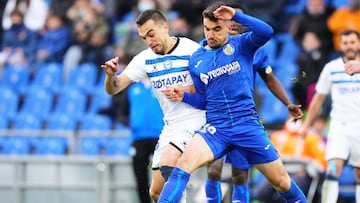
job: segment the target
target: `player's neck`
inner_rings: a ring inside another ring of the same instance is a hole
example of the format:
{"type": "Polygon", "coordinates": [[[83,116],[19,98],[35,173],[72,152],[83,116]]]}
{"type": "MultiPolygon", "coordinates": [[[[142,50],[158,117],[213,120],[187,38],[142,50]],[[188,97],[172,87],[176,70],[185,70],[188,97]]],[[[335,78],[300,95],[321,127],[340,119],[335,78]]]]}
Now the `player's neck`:
{"type": "Polygon", "coordinates": [[[360,61],[360,55],[359,54],[354,58],[352,59],[344,57],[343,58],[344,63],[348,62],[349,60],[353,60],[360,61]]]}
{"type": "Polygon", "coordinates": [[[174,50],[178,43],[179,39],[178,37],[171,37],[170,36],[169,41],[166,51],[165,49],[165,54],[169,54],[170,53],[174,50]]]}

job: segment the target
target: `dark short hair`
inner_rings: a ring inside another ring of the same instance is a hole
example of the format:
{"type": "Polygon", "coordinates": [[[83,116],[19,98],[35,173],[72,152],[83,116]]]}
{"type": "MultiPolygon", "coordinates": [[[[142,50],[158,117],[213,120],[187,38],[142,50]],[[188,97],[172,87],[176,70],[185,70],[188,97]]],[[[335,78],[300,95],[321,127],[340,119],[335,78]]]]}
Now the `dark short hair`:
{"type": "Polygon", "coordinates": [[[164,15],[158,10],[152,9],[148,9],[150,10],[146,10],[142,12],[141,13],[138,17],[137,16],[136,23],[139,27],[140,26],[144,24],[149,20],[157,21],[161,21],[165,22],[167,21],[164,15]]]}
{"type": "Polygon", "coordinates": [[[341,36],[347,36],[353,34],[355,34],[356,35],[358,39],[360,39],[360,35],[357,31],[353,30],[346,30],[347,31],[343,31],[341,34],[341,36]]]}
{"type": "Polygon", "coordinates": [[[22,17],[20,18],[24,18],[24,17],[23,13],[19,10],[17,9],[13,9],[15,10],[11,11],[10,16],[17,15],[22,17]]]}
{"type": "Polygon", "coordinates": [[[202,13],[203,18],[206,18],[210,20],[210,21],[217,22],[218,18],[215,17],[214,14],[213,14],[216,9],[220,7],[226,5],[221,1],[217,2],[216,2],[207,7],[202,13]]]}

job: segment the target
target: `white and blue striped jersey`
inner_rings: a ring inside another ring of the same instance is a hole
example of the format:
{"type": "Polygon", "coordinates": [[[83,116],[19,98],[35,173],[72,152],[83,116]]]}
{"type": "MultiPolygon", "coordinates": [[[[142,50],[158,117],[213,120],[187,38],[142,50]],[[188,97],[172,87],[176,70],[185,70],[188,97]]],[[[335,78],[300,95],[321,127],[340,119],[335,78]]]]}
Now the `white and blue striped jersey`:
{"type": "Polygon", "coordinates": [[[156,54],[149,48],[141,52],[133,58],[124,71],[125,74],[132,80],[136,82],[140,81],[143,77],[149,77],[151,81],[153,90],[159,102],[163,112],[165,121],[170,122],[188,119],[198,117],[205,117],[205,112],[182,102],[170,102],[160,90],[168,86],[188,86],[193,84],[193,82],[188,67],[191,54],[199,48],[199,44],[187,38],[183,38],[181,37],[173,50],[169,53],[164,55],[156,54]]]}
{"type": "Polygon", "coordinates": [[[316,85],[316,92],[320,94],[331,94],[332,106],[330,114],[331,120],[348,125],[359,125],[358,123],[360,120],[360,74],[355,74],[351,76],[346,73],[344,69],[345,64],[341,57],[326,64],[323,69],[316,85]]]}

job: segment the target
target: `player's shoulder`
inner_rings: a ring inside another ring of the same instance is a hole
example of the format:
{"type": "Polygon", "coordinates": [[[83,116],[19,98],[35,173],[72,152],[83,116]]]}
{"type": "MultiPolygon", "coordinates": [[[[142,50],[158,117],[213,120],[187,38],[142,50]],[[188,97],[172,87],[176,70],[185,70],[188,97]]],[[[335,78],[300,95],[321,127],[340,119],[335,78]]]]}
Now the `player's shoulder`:
{"type": "Polygon", "coordinates": [[[154,52],[150,49],[152,48],[147,48],[141,51],[137,54],[136,54],[134,58],[140,58],[145,59],[150,57],[154,55],[154,52]]]}
{"type": "Polygon", "coordinates": [[[199,43],[196,42],[188,38],[184,37],[179,37],[179,46],[178,44],[179,49],[189,51],[192,53],[197,50],[200,46],[199,43]]]}
{"type": "Polygon", "coordinates": [[[191,39],[186,37],[179,37],[180,43],[183,44],[188,44],[196,46],[200,46],[198,45],[200,44],[191,39]]]}
{"type": "Polygon", "coordinates": [[[330,61],[325,64],[324,69],[339,69],[337,68],[343,69],[344,63],[343,58],[341,57],[339,57],[330,61]]]}

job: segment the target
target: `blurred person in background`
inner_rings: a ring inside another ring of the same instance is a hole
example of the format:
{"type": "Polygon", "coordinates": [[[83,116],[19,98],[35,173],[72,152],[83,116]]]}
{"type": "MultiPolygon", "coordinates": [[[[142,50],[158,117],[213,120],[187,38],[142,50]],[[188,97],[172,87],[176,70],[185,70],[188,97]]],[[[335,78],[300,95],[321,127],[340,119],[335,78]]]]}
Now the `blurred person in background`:
{"type": "Polygon", "coordinates": [[[142,12],[149,9],[159,9],[159,5],[156,0],[138,0],[136,6],[135,4],[131,11],[124,15],[122,20],[116,23],[113,37],[115,42],[115,55],[120,57],[127,53],[134,55],[147,48],[146,44],[143,40],[139,40],[136,22],[136,17],[142,12]]]}
{"type": "Polygon", "coordinates": [[[298,45],[301,46],[305,37],[306,33],[313,33],[317,36],[320,41],[321,48],[320,50],[322,55],[328,57],[329,53],[327,52],[331,52],[334,48],[332,39],[333,35],[329,29],[327,25],[327,20],[332,14],[336,9],[329,4],[328,4],[323,0],[307,0],[306,6],[302,14],[300,14],[299,18],[294,24],[294,38],[298,45]]]}
{"type": "Polygon", "coordinates": [[[68,17],[71,21],[71,44],[64,56],[64,67],[63,71],[64,81],[66,82],[72,69],[76,68],[80,63],[89,62],[99,65],[104,61],[113,55],[113,50],[109,43],[109,37],[111,29],[109,24],[103,15],[101,4],[93,4],[88,0],[76,0],[71,8],[67,11],[68,17]]]}
{"type": "Polygon", "coordinates": [[[181,16],[177,16],[170,20],[170,30],[172,34],[172,35],[180,37],[187,37],[192,39],[195,37],[193,37],[191,32],[191,28],[189,24],[185,18],[181,16]]]}
{"type": "Polygon", "coordinates": [[[49,14],[47,17],[45,26],[38,32],[40,36],[39,37],[39,41],[36,52],[35,61],[33,66],[34,70],[42,64],[52,62],[57,62],[62,63],[65,52],[70,44],[70,31],[68,27],[64,24],[64,20],[59,16],[55,14],[49,14]]]}
{"type": "Polygon", "coordinates": [[[35,57],[35,54],[37,39],[36,33],[31,30],[27,28],[23,21],[23,13],[19,10],[15,10],[11,12],[11,18],[12,24],[10,28],[5,30],[4,35],[2,39],[0,55],[0,67],[7,65],[18,66],[22,67],[30,65],[33,61],[35,57]]]}
{"type": "MultiPolygon", "coordinates": [[[[3,15],[7,1],[8,0],[3,0],[2,2],[4,3],[0,4],[0,16],[4,16],[3,15]]],[[[3,32],[4,28],[3,30],[3,24],[2,26],[3,22],[1,20],[0,22],[0,39],[2,39],[3,32]]]]}
{"type": "Polygon", "coordinates": [[[322,203],[336,203],[338,198],[339,190],[339,183],[338,179],[344,166],[345,161],[348,160],[348,164],[354,167],[354,171],[357,183],[356,188],[356,198],[358,203],[360,200],[360,147],[359,149],[360,139],[358,131],[360,116],[360,107],[359,103],[360,93],[360,75],[349,76],[345,71],[345,63],[351,60],[360,61],[360,56],[359,52],[360,46],[360,35],[357,31],[350,30],[342,33],[340,37],[342,56],[331,61],[326,64],[321,73],[316,85],[316,92],[311,101],[304,124],[299,132],[301,136],[305,138],[309,129],[320,110],[327,95],[331,95],[332,105],[330,115],[330,120],[326,148],[326,157],[327,163],[326,176],[322,186],[322,203]]]}
{"type": "Polygon", "coordinates": [[[99,14],[103,14],[104,9],[104,5],[100,2],[102,1],[92,0],[75,0],[71,6],[70,6],[66,12],[67,17],[72,21],[76,21],[76,20],[85,18],[85,17],[87,14],[87,12],[94,12],[92,11],[93,9],[99,14]]]}
{"type": "Polygon", "coordinates": [[[329,29],[333,34],[333,42],[336,53],[331,56],[331,59],[338,58],[336,57],[341,56],[341,55],[343,51],[341,47],[341,36],[343,32],[349,30],[353,30],[359,32],[360,32],[360,0],[349,0],[349,6],[344,7],[340,7],[335,10],[332,15],[328,17],[327,24],[329,29]]]}
{"type": "MultiPolygon", "coordinates": [[[[301,49],[296,61],[298,68],[298,80],[295,81],[291,90],[296,99],[302,106],[304,110],[308,109],[309,102],[310,102],[314,92],[314,87],[322,70],[322,69],[327,62],[330,54],[329,49],[326,52],[324,46],[318,35],[314,32],[308,32],[304,33],[301,44],[301,49]]],[[[327,106],[324,106],[324,117],[328,116],[330,101],[332,100],[327,100],[327,106]]]]}
{"type": "MultiPolygon", "coordinates": [[[[46,18],[48,14],[49,5],[48,4],[46,0],[7,0],[4,12],[2,16],[2,25],[4,29],[8,29],[11,25],[10,13],[14,10],[19,10],[23,13],[24,17],[24,23],[27,27],[33,31],[37,31],[43,28],[45,24],[46,18]]],[[[0,4],[3,4],[3,0],[2,3],[0,4]]]]}
{"type": "MultiPolygon", "coordinates": [[[[284,124],[282,129],[274,132],[269,137],[286,165],[286,160],[297,160],[306,162],[316,168],[316,176],[323,176],[326,167],[325,152],[325,144],[326,146],[325,138],[314,130],[310,129],[304,140],[299,134],[299,130],[302,125],[302,121],[300,120],[293,122],[293,118],[288,118],[284,124]]],[[[255,199],[264,203],[286,203],[271,186],[268,181],[264,180],[253,187],[255,199]]],[[[313,178],[306,170],[301,170],[289,174],[296,182],[306,196],[313,178]]],[[[317,202],[319,198],[317,193],[313,202],[317,202]]]]}

